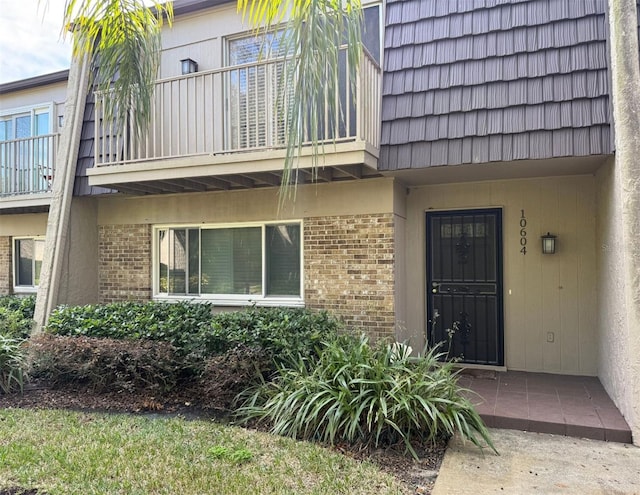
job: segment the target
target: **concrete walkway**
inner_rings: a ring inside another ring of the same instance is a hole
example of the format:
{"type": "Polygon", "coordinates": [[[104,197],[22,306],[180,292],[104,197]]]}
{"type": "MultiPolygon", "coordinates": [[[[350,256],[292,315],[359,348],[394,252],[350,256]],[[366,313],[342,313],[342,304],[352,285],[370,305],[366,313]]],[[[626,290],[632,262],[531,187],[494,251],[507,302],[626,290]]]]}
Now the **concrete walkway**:
{"type": "Polygon", "coordinates": [[[609,495],[640,495],[640,448],[632,445],[510,430],[490,429],[491,436],[501,456],[497,456],[488,450],[482,452],[470,442],[463,443],[459,436],[454,437],[451,441],[439,473],[432,495],[466,495],[505,494],[522,495],[533,494],[592,495],[596,494],[609,495]]]}

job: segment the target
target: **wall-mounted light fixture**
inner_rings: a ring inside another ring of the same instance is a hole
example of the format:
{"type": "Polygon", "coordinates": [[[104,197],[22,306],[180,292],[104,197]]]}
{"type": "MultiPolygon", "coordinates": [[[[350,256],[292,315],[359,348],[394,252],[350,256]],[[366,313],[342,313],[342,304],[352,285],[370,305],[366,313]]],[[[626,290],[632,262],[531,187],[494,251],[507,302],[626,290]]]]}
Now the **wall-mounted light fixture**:
{"type": "Polygon", "coordinates": [[[181,63],[182,74],[184,75],[194,73],[198,71],[198,63],[193,60],[189,58],[187,58],[180,61],[181,63]]]}
{"type": "Polygon", "coordinates": [[[58,115],[58,127],[63,127],[64,120],[64,116],[62,115],[58,115]]]}
{"type": "Polygon", "coordinates": [[[556,247],[556,236],[548,232],[546,235],[541,236],[542,246],[542,254],[554,254],[556,247]]]}

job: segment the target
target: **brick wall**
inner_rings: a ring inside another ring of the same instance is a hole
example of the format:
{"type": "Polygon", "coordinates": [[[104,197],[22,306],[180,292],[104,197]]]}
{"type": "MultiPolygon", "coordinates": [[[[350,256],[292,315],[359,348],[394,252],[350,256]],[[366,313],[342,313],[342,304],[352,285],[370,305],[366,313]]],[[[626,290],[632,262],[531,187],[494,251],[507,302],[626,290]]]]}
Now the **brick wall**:
{"type": "Polygon", "coordinates": [[[11,237],[7,236],[0,236],[0,295],[9,295],[12,291],[12,252],[11,237]]]}
{"type": "MultiPolygon", "coordinates": [[[[305,302],[307,307],[327,310],[341,317],[347,325],[365,331],[371,338],[395,337],[394,287],[394,216],[390,214],[350,215],[331,217],[304,218],[304,258],[305,302]]],[[[152,295],[151,225],[107,225],[99,228],[99,277],[100,303],[128,300],[149,300],[152,295]]]]}
{"type": "Polygon", "coordinates": [[[394,225],[393,214],[383,214],[308,218],[304,220],[305,300],[307,307],[328,310],[342,317],[346,324],[366,332],[372,338],[395,337],[394,287],[394,225]]]}
{"type": "Polygon", "coordinates": [[[151,247],[152,242],[150,225],[105,225],[99,227],[99,297],[101,303],[131,300],[149,300],[152,294],[151,247]]]}

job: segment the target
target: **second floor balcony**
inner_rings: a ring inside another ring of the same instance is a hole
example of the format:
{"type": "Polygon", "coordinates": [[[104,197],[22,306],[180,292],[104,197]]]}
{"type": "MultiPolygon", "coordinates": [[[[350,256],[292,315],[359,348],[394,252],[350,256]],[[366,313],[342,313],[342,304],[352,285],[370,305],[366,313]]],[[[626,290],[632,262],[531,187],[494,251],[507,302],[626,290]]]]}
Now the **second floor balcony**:
{"type": "Polygon", "coordinates": [[[47,134],[36,136],[4,141],[0,141],[0,208],[9,208],[32,207],[48,205],[50,201],[55,168],[55,161],[59,134],[47,134]]]}
{"type": "MultiPolygon", "coordinates": [[[[199,182],[200,186],[226,189],[225,185],[275,185],[283,166],[290,123],[291,101],[290,85],[285,81],[287,59],[274,59],[226,67],[160,80],[156,83],[151,122],[147,131],[140,139],[133,133],[134,114],[126,129],[118,129],[104,118],[104,104],[108,94],[95,94],[95,166],[88,171],[89,183],[96,186],[112,187],[127,192],[180,192],[185,180],[194,185],[190,179],[210,178],[199,182]]],[[[320,117],[317,123],[322,144],[319,166],[327,168],[319,177],[333,174],[337,177],[377,173],[377,164],[380,128],[381,72],[379,65],[365,50],[358,69],[356,82],[349,80],[345,56],[340,71],[340,83],[331,95],[327,89],[319,102],[320,117]],[[330,115],[328,100],[339,103],[340,116],[330,115]],[[355,93],[350,90],[354,82],[355,93]]],[[[303,170],[311,168],[311,146],[303,146],[297,166],[303,170]]]]}

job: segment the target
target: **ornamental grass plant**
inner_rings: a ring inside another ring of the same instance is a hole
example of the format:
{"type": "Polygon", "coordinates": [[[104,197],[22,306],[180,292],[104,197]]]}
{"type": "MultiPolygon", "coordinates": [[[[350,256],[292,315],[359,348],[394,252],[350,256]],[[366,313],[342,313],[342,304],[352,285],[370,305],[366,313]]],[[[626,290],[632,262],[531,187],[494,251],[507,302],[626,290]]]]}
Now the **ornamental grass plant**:
{"type": "Polygon", "coordinates": [[[13,391],[18,390],[22,391],[27,378],[25,370],[26,369],[25,354],[22,346],[23,340],[18,338],[14,338],[0,333],[0,392],[7,394],[13,391]]]}
{"type": "Polygon", "coordinates": [[[323,343],[318,356],[299,357],[279,366],[272,381],[261,383],[238,398],[243,402],[236,413],[243,421],[256,420],[269,424],[272,432],[281,435],[333,444],[341,442],[358,443],[375,447],[404,443],[407,451],[417,458],[413,443],[433,442],[442,436],[449,436],[457,431],[481,449],[485,444],[496,452],[485,425],[473,406],[457,383],[457,375],[452,363],[439,361],[444,356],[436,348],[415,359],[402,345],[371,345],[367,338],[344,335],[323,343]]]}

